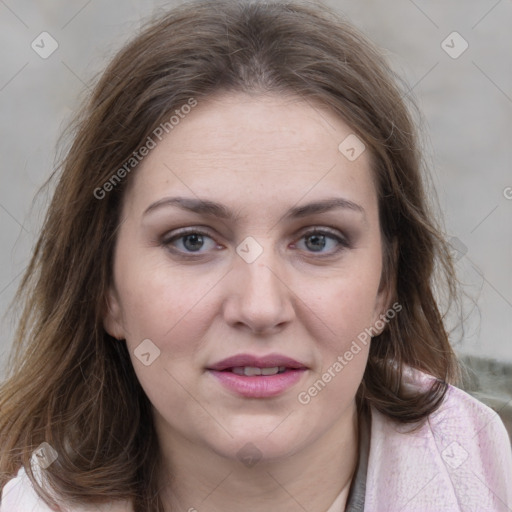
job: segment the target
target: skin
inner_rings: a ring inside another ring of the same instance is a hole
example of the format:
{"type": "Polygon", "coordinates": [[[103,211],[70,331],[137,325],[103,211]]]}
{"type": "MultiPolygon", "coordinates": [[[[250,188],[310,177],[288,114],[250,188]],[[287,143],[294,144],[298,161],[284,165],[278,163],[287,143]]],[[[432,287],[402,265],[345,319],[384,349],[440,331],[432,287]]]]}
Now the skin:
{"type": "Polygon", "coordinates": [[[114,260],[114,274],[104,326],[110,334],[127,343],[137,377],[151,402],[164,462],[161,475],[163,500],[170,509],[226,512],[250,508],[252,512],[272,510],[325,512],[341,491],[346,498],[357,461],[357,417],[354,399],[366,366],[369,343],[306,405],[298,403],[298,393],[308,390],[366,328],[373,325],[389,305],[389,290],[381,289],[382,250],[377,197],[367,150],[351,163],[337,148],[352,131],[339,117],[319,105],[293,97],[224,93],[200,102],[145,158],[125,194],[114,260]],[[220,360],[241,353],[262,355],[276,352],[294,358],[309,367],[296,385],[273,398],[243,398],[225,389],[205,368],[220,360]],[[233,210],[239,218],[226,220],[182,210],[175,206],[161,206],[143,214],[150,205],[170,195],[214,200],[233,210]],[[284,217],[290,208],[331,197],[342,197],[359,205],[365,213],[345,207],[290,220],[284,217]],[[236,247],[250,235],[264,251],[250,264],[237,254],[236,247]],[[147,367],[133,353],[144,339],[150,339],[161,354],[147,367]],[[328,235],[323,245],[306,233],[314,228],[329,229],[349,240],[346,248],[328,235]],[[252,468],[242,463],[236,453],[249,442],[255,446],[261,458],[252,468]],[[209,234],[201,238],[171,238],[181,228],[196,228],[209,234]]]}

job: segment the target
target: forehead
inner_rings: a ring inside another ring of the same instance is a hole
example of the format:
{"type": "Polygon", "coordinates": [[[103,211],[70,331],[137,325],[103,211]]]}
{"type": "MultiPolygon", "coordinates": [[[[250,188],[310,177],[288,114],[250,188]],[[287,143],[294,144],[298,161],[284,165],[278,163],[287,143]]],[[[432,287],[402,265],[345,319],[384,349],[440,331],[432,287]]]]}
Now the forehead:
{"type": "Polygon", "coordinates": [[[274,201],[296,202],[306,195],[311,199],[338,191],[345,194],[373,199],[375,195],[372,176],[369,151],[363,151],[356,159],[350,160],[340,149],[345,149],[342,142],[355,137],[352,129],[337,115],[322,105],[294,96],[231,94],[224,93],[198,102],[197,106],[180,120],[143,160],[133,178],[134,187],[130,187],[130,200],[145,203],[156,200],[165,192],[176,188],[191,195],[221,198],[250,197],[261,202],[272,197],[274,201]]]}
{"type": "Polygon", "coordinates": [[[339,142],[353,131],[341,118],[320,103],[299,96],[271,94],[220,93],[199,101],[197,106],[188,114],[182,117],[166,138],[169,146],[176,152],[186,152],[199,158],[205,150],[210,154],[221,153],[235,156],[258,155],[271,152],[271,156],[278,157],[284,153],[325,152],[330,145],[330,153],[337,155],[339,142]]]}

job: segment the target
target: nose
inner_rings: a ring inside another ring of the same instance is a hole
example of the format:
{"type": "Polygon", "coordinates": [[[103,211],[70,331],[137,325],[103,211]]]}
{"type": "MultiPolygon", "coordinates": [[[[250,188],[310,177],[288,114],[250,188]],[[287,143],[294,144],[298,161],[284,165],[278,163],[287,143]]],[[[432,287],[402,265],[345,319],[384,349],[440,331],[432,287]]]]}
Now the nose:
{"type": "Polygon", "coordinates": [[[238,329],[243,328],[253,333],[264,334],[271,334],[283,329],[292,319],[294,315],[294,295],[283,268],[278,262],[278,257],[269,249],[265,249],[261,255],[253,262],[249,263],[236,255],[233,269],[228,275],[230,280],[229,291],[225,301],[224,318],[229,325],[238,329]]]}

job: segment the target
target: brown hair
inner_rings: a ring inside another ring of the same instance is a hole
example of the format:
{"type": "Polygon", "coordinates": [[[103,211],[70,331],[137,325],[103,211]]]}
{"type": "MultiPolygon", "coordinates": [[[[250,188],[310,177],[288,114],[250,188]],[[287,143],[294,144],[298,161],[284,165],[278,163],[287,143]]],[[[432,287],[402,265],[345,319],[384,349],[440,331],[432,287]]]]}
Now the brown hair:
{"type": "Polygon", "coordinates": [[[158,448],[148,400],[136,378],[125,344],[110,337],[103,328],[106,293],[112,277],[112,258],[122,199],[130,176],[126,176],[99,200],[97,192],[133,155],[153,131],[193,97],[198,102],[218,91],[290,94],[318,102],[338,113],[370,150],[378,192],[384,258],[383,285],[389,284],[402,310],[372,342],[367,367],[357,397],[359,406],[371,405],[389,417],[405,423],[424,419],[438,407],[450,382],[457,382],[457,365],[434,293],[437,271],[449,299],[456,297],[456,285],[450,253],[427,203],[414,124],[395,76],[377,50],[354,28],[331,9],[297,2],[191,1],[160,16],[118,53],[102,76],[76,122],[73,142],[58,171],[59,179],[34,253],[17,295],[25,303],[11,355],[11,373],[0,389],[0,457],[1,487],[23,465],[35,485],[29,464],[31,452],[44,440],[56,449],[60,457],[45,471],[50,483],[65,499],[92,503],[131,498],[136,511],[162,511],[157,482],[158,448]],[[404,364],[428,373],[437,378],[429,390],[409,395],[401,385],[404,364]]]}

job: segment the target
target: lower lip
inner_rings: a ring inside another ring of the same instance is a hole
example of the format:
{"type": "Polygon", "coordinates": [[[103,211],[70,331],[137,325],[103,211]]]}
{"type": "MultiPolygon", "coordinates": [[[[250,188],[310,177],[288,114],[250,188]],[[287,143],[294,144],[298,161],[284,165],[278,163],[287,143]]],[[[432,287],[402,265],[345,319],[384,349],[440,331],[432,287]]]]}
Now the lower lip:
{"type": "Polygon", "coordinates": [[[264,398],[276,396],[286,391],[298,382],[304,374],[306,369],[289,369],[282,373],[268,376],[242,376],[229,371],[224,371],[208,370],[212,375],[219,380],[224,387],[242,396],[249,398],[264,398]]]}

